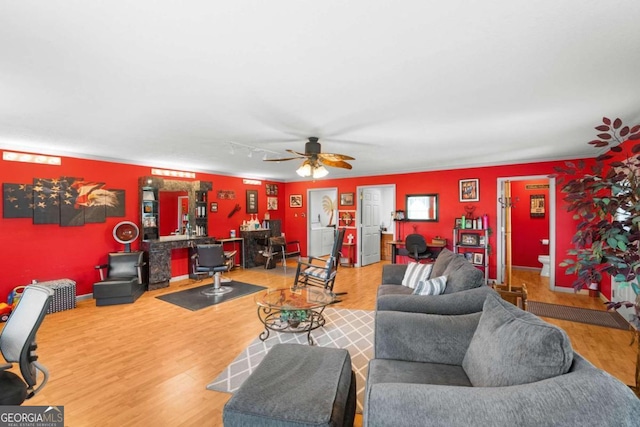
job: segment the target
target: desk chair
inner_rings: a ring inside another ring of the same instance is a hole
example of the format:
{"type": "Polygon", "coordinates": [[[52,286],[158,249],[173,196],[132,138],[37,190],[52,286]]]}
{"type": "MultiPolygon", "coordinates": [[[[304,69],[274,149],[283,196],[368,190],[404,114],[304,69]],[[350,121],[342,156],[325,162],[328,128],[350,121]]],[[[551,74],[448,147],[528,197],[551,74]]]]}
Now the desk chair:
{"type": "Polygon", "coordinates": [[[0,336],[0,350],[4,358],[8,363],[0,367],[0,405],[19,405],[39,392],[47,383],[49,375],[47,369],[37,361],[35,337],[50,305],[53,295],[53,290],[48,287],[37,285],[31,285],[26,287],[19,302],[9,318],[0,336]],[[6,369],[11,368],[13,363],[18,363],[22,378],[6,369]],[[36,388],[38,370],[42,372],[44,377],[40,385],[36,388]]]}
{"type": "Polygon", "coordinates": [[[292,256],[300,256],[300,248],[299,241],[286,241],[285,236],[269,237],[269,244],[267,250],[263,252],[263,256],[265,256],[266,260],[265,268],[271,268],[270,264],[275,261],[274,259],[276,255],[281,257],[284,271],[286,274],[286,258],[292,256]]]}
{"type": "Polygon", "coordinates": [[[202,291],[202,294],[209,296],[221,295],[233,291],[231,287],[221,285],[222,281],[230,282],[231,280],[223,280],[221,274],[222,272],[231,270],[233,266],[233,258],[235,255],[235,251],[225,253],[221,244],[201,244],[196,246],[196,253],[191,257],[194,259],[193,272],[196,277],[200,277],[203,275],[213,276],[213,286],[202,291]]]}
{"type": "Polygon", "coordinates": [[[432,253],[428,249],[426,241],[422,235],[418,234],[408,234],[405,241],[405,246],[408,252],[407,256],[413,259],[419,263],[423,260],[432,258],[432,253]]]}

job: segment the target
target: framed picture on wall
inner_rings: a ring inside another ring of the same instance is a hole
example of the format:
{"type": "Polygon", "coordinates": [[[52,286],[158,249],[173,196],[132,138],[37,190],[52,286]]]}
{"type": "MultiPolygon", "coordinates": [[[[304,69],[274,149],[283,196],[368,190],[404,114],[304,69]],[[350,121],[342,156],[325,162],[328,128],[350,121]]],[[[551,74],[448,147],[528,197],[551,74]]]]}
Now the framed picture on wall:
{"type": "Polygon", "coordinates": [[[290,196],[290,207],[293,208],[301,208],[303,205],[302,199],[302,195],[300,194],[293,194],[291,195],[290,196]]]}
{"type": "Polygon", "coordinates": [[[541,194],[536,195],[530,195],[530,217],[545,217],[545,196],[541,194]]]}
{"type": "Polygon", "coordinates": [[[340,204],[343,206],[353,206],[354,204],[354,193],[350,192],[352,193],[342,193],[340,197],[340,204]]]}
{"type": "Polygon", "coordinates": [[[218,212],[218,203],[216,202],[211,202],[210,205],[210,211],[213,212],[218,212]]]}
{"type": "Polygon", "coordinates": [[[269,196],[277,196],[278,194],[278,185],[276,184],[266,184],[266,194],[269,196]]]}
{"type": "Polygon", "coordinates": [[[276,197],[267,197],[267,210],[277,210],[278,208],[278,198],[276,197]]]}
{"type": "Polygon", "coordinates": [[[459,180],[459,202],[466,202],[479,201],[479,179],[465,179],[463,180],[459,180]]]}
{"type": "Polygon", "coordinates": [[[246,213],[258,213],[258,191],[256,190],[246,190],[246,213]]]}

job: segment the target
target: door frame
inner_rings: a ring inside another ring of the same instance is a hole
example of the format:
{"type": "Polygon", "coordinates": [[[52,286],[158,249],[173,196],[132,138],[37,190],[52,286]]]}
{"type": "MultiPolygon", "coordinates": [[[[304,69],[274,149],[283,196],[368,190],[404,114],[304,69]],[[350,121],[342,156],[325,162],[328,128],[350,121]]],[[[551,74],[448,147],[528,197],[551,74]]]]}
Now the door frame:
{"type": "MultiPolygon", "coordinates": [[[[524,176],[502,177],[497,179],[496,222],[496,227],[497,231],[496,238],[496,279],[498,283],[504,283],[505,257],[506,258],[504,241],[505,233],[503,209],[499,199],[503,197],[504,185],[505,181],[518,181],[547,180],[549,185],[549,213],[548,217],[549,225],[549,246],[550,266],[549,289],[553,291],[567,288],[556,288],[555,284],[556,234],[556,179],[547,175],[531,175],[529,176],[524,176]]],[[[520,201],[519,203],[528,203],[528,201],[520,201]]]]}
{"type": "MultiPolygon", "coordinates": [[[[356,197],[357,201],[356,206],[356,234],[357,254],[355,267],[360,267],[362,264],[362,239],[360,213],[362,212],[362,206],[361,191],[367,188],[371,188],[383,190],[384,189],[391,189],[391,197],[392,211],[396,211],[396,184],[381,184],[379,185],[364,185],[356,187],[356,197]]],[[[394,240],[396,239],[395,224],[390,224],[390,227],[393,227],[393,232],[394,240]]]]}
{"type": "Polygon", "coordinates": [[[311,231],[312,229],[312,202],[313,198],[311,197],[312,193],[321,192],[325,192],[334,191],[336,196],[336,228],[338,223],[338,218],[337,218],[339,207],[339,192],[338,187],[327,187],[323,188],[313,188],[307,189],[307,207],[306,211],[307,223],[306,227],[307,231],[307,254],[310,254],[312,235],[311,231]]]}

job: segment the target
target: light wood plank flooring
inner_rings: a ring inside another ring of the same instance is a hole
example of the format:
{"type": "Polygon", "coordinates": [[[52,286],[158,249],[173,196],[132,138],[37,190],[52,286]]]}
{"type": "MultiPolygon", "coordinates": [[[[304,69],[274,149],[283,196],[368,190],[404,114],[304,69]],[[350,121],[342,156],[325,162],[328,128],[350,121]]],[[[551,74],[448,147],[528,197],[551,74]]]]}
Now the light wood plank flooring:
{"type": "MultiPolygon", "coordinates": [[[[35,405],[65,405],[66,426],[221,426],[222,407],[231,395],[206,390],[205,385],[219,374],[262,330],[252,295],[193,312],[154,298],[159,295],[203,284],[187,280],[174,283],[168,288],[147,292],[134,304],[105,307],[96,307],[93,300],[81,301],[76,309],[50,314],[45,320],[38,335],[40,361],[51,370],[50,381],[40,394],[27,403],[35,405]]],[[[549,319],[567,331],[575,349],[592,362],[628,384],[633,380],[635,365],[635,346],[629,346],[631,334],[619,330],[549,319]]],[[[370,310],[374,309],[376,289],[381,277],[381,264],[361,268],[341,268],[334,289],[348,292],[338,307],[370,310]]],[[[568,293],[551,293],[535,272],[514,271],[514,286],[524,281],[529,289],[529,299],[591,308],[604,309],[599,299],[568,293]]],[[[294,280],[260,270],[236,270],[228,274],[236,280],[275,288],[289,286],[294,280]]],[[[361,426],[361,417],[357,416],[356,424],[361,426]]]]}

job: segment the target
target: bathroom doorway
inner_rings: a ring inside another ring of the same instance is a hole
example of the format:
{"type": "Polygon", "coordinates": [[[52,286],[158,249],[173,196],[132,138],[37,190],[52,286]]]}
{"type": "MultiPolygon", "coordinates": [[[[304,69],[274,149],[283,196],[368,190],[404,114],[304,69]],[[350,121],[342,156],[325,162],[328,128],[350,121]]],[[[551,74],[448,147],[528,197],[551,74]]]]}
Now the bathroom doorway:
{"type": "Polygon", "coordinates": [[[555,187],[555,178],[551,178],[546,175],[537,176],[507,177],[498,179],[497,224],[496,248],[497,274],[497,283],[504,283],[506,275],[506,260],[505,197],[505,183],[510,182],[512,207],[511,214],[512,267],[523,269],[541,270],[543,266],[539,259],[541,255],[549,255],[549,289],[555,290],[555,212],[556,208],[555,187]]]}

